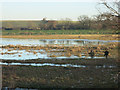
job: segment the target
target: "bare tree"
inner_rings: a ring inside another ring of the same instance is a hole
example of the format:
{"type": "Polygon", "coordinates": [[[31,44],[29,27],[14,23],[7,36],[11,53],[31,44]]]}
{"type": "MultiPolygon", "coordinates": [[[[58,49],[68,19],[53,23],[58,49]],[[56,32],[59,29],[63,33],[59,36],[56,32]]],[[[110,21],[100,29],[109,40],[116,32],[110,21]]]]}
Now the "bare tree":
{"type": "MultiPolygon", "coordinates": [[[[114,17],[115,21],[114,22],[115,25],[114,26],[118,27],[118,30],[120,28],[120,0],[100,0],[100,2],[96,6],[98,6],[98,7],[95,8],[98,10],[101,15],[105,15],[105,13],[112,13],[110,14],[109,15],[107,14],[107,16],[105,16],[105,19],[107,17],[107,20],[110,17],[111,18],[112,15],[114,17]],[[117,24],[115,23],[117,19],[117,24]],[[100,7],[99,6],[100,6],[100,7]],[[98,8],[99,7],[99,8],[98,8]]],[[[102,16],[103,17],[103,16],[102,16]]]]}
{"type": "Polygon", "coordinates": [[[67,19],[61,19],[63,20],[59,21],[58,26],[59,27],[63,30],[65,30],[70,29],[70,28],[72,24],[72,20],[69,18],[65,18],[67,19]]]}
{"type": "Polygon", "coordinates": [[[78,17],[78,21],[80,22],[80,27],[83,29],[90,29],[91,24],[91,20],[88,16],[84,15],[78,17]]]}
{"type": "Polygon", "coordinates": [[[104,5],[111,13],[116,15],[119,16],[120,16],[120,1],[118,0],[112,0],[112,2],[111,2],[107,0],[101,0],[101,3],[100,4],[104,5]]]}
{"type": "Polygon", "coordinates": [[[31,21],[29,21],[28,26],[29,29],[36,29],[37,26],[35,22],[31,21]]]}

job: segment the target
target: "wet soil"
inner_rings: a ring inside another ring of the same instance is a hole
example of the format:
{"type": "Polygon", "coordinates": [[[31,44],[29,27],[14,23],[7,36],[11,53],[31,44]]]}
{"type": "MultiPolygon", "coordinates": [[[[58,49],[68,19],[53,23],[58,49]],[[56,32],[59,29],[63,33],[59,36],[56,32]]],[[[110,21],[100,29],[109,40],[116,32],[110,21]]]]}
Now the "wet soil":
{"type": "Polygon", "coordinates": [[[85,66],[89,65],[91,66],[102,65],[110,65],[108,66],[112,65],[110,66],[115,66],[119,64],[120,60],[119,62],[119,59],[110,58],[106,59],[102,58],[104,59],[93,59],[95,58],[91,59],[87,59],[81,58],[82,59],[78,58],[80,59],[38,59],[24,60],[3,60],[1,59],[0,61],[4,63],[37,63],[35,64],[41,63],[39,64],[45,63],[60,64],[66,64],[81,65],[87,65],[85,66]]]}
{"type": "MultiPolygon", "coordinates": [[[[3,65],[2,68],[3,83],[3,87],[16,88],[34,88],[38,89],[43,88],[118,88],[118,84],[119,66],[120,65],[118,61],[113,59],[103,60],[94,60],[89,59],[85,60],[31,60],[21,61],[24,62],[30,62],[34,61],[35,62],[39,62],[44,63],[42,62],[61,63],[65,63],[69,64],[70,63],[74,64],[74,63],[79,65],[80,64],[85,64],[85,62],[87,66],[92,65],[97,65],[101,64],[102,65],[106,64],[113,65],[113,64],[116,65],[116,68],[101,68],[89,67],[83,68],[77,67],[65,67],[47,66],[43,66],[39,67],[33,66],[15,66],[3,65]]],[[[13,60],[12,62],[18,62],[13,60]]],[[[9,60],[8,61],[4,61],[4,62],[8,62],[9,60]]]]}

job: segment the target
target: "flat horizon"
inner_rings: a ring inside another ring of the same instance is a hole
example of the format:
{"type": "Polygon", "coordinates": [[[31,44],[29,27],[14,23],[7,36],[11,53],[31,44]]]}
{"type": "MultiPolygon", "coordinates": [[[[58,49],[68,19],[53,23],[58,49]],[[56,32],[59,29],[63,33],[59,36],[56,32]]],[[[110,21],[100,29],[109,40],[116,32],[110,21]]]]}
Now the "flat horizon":
{"type": "Polygon", "coordinates": [[[96,2],[31,2],[33,3],[29,2],[5,2],[3,3],[2,4],[2,13],[1,11],[2,18],[1,16],[0,20],[40,20],[44,18],[47,18],[49,20],[66,20],[64,19],[68,18],[74,21],[78,21],[78,17],[83,15],[87,15],[89,17],[93,17],[91,16],[99,14],[96,8],[95,8],[97,4],[96,2]]]}

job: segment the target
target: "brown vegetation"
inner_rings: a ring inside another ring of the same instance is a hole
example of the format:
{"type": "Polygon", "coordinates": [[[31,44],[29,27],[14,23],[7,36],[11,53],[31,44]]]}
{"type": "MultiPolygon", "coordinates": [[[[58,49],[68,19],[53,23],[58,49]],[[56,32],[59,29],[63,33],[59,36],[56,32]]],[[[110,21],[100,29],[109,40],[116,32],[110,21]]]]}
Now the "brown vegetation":
{"type": "MultiPolygon", "coordinates": [[[[90,49],[91,50],[93,50],[95,54],[95,56],[102,56],[103,58],[104,54],[104,52],[107,48],[108,50],[110,53],[109,52],[109,57],[116,58],[118,57],[118,50],[120,47],[118,46],[118,42],[113,42],[111,43],[110,43],[106,45],[100,45],[84,46],[64,46],[54,45],[38,46],[28,46],[14,45],[10,45],[0,47],[3,49],[8,49],[8,51],[4,53],[2,52],[1,51],[1,55],[8,54],[15,54],[19,52],[14,53],[10,53],[12,49],[23,50],[27,50],[25,51],[31,53],[35,54],[39,53],[43,54],[44,52],[42,51],[38,51],[42,49],[43,51],[44,49],[46,53],[51,57],[65,56],[70,57],[72,55],[80,57],[82,56],[81,53],[85,55],[83,56],[89,56],[90,49]],[[34,50],[39,50],[37,51],[34,50]]],[[[21,52],[20,54],[22,54],[21,52]]],[[[19,57],[21,57],[20,55],[19,57]]]]}
{"type": "Polygon", "coordinates": [[[29,39],[27,38],[36,39],[91,39],[104,40],[119,40],[120,36],[119,38],[119,35],[99,35],[95,34],[97,35],[93,34],[94,35],[91,34],[89,35],[15,35],[9,36],[11,35],[4,36],[6,35],[0,36],[0,38],[20,38],[29,39]]]}

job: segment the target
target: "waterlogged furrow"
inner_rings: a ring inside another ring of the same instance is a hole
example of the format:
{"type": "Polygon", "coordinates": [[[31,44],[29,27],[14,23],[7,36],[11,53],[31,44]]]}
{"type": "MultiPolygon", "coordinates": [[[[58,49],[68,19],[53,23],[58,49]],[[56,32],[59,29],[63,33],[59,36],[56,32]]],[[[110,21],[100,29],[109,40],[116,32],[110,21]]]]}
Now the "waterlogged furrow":
{"type": "Polygon", "coordinates": [[[108,66],[108,65],[94,66],[78,65],[66,64],[60,64],[46,63],[41,63],[43,64],[39,63],[35,64],[37,63],[4,63],[0,62],[0,65],[16,65],[29,66],[50,66],[63,67],[75,67],[84,68],[89,67],[87,68],[91,67],[95,67],[96,69],[101,68],[116,68],[118,66],[111,66],[113,65],[108,66]]]}

